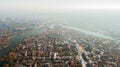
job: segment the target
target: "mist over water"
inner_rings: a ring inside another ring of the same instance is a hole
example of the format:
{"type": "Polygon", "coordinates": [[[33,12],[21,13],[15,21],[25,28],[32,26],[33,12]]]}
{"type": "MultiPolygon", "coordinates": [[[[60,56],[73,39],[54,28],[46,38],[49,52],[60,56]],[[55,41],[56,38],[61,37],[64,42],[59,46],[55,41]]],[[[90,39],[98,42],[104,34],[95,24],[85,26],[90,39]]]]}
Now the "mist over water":
{"type": "Polygon", "coordinates": [[[73,26],[87,30],[101,33],[106,35],[113,36],[111,37],[117,36],[120,32],[119,28],[120,30],[120,12],[118,11],[102,10],[104,11],[99,10],[95,11],[91,11],[87,10],[89,11],[85,11],[77,13],[77,12],[73,15],[70,17],[68,21],[71,26],[73,26]]]}
{"type": "Polygon", "coordinates": [[[37,18],[39,20],[43,19],[47,20],[45,22],[49,20],[49,22],[56,23],[61,23],[71,26],[86,30],[87,30],[100,33],[111,36],[113,36],[117,34],[117,37],[120,32],[120,10],[70,10],[64,11],[60,10],[62,11],[57,10],[55,11],[49,10],[45,11],[43,10],[41,11],[7,11],[0,14],[1,16],[22,17],[22,18],[24,17],[30,19],[35,19],[37,18]],[[8,13],[9,12],[11,13],[8,13]]]}

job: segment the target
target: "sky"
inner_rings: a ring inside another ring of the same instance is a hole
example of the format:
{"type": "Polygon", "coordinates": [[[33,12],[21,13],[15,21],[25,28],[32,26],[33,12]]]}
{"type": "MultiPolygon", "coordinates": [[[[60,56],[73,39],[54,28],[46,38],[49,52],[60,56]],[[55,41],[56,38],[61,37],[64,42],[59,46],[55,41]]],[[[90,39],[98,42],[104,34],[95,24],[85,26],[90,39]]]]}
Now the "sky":
{"type": "Polygon", "coordinates": [[[24,17],[22,16],[32,17],[36,17],[40,16],[47,18],[45,17],[50,17],[57,18],[55,17],[61,18],[61,17],[65,19],[66,20],[62,22],[68,22],[72,24],[70,25],[77,25],[75,26],[91,29],[97,29],[95,30],[104,29],[109,29],[117,31],[120,27],[119,20],[120,22],[119,16],[120,18],[120,0],[0,0],[0,16],[19,16],[24,17]],[[72,11],[66,11],[65,13],[61,11],[56,11],[56,14],[55,11],[49,11],[51,10],[70,10],[72,11]],[[79,10],[81,11],[77,11],[73,12],[72,10],[79,10]],[[85,9],[93,9],[91,10],[84,10],[85,9]],[[43,13],[42,11],[43,9],[43,13]],[[67,21],[66,19],[67,17],[67,21]],[[83,12],[82,10],[83,9],[83,12]],[[95,10],[97,11],[94,11],[95,10]]]}
{"type": "Polygon", "coordinates": [[[72,10],[77,9],[120,9],[120,0],[0,0],[0,10],[41,10],[48,9],[46,10],[59,9],[63,9],[65,10],[74,9],[72,10]]]}

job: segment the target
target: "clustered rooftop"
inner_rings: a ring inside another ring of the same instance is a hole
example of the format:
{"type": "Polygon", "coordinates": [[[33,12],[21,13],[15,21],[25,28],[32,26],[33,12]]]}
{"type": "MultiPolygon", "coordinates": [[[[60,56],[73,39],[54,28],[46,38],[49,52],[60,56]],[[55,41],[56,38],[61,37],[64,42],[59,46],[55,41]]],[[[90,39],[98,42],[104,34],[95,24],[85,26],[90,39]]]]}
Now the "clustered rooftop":
{"type": "Polygon", "coordinates": [[[112,46],[111,43],[114,42],[109,40],[95,37],[87,35],[81,34],[83,33],[77,33],[79,32],[69,29],[62,28],[60,29],[56,29],[48,30],[43,32],[38,35],[36,35],[30,36],[26,38],[20,43],[19,43],[17,47],[11,50],[13,51],[9,52],[8,56],[4,56],[6,57],[0,59],[0,62],[7,62],[3,64],[3,65],[7,67],[44,67],[115,67],[119,66],[120,60],[119,62],[120,56],[120,55],[115,55],[115,53],[112,53],[115,51],[114,48],[110,48],[116,46],[112,46]],[[109,49],[106,49],[107,48],[109,49]]]}

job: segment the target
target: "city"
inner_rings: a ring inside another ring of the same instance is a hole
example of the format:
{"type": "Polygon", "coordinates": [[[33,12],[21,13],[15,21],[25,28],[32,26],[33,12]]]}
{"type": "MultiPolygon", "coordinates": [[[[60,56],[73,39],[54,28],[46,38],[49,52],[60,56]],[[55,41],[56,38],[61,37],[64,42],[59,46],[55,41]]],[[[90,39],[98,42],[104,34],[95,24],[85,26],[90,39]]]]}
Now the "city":
{"type": "MultiPolygon", "coordinates": [[[[21,31],[11,35],[14,35],[14,37],[18,35],[18,33],[22,35],[26,35],[26,33],[29,36],[21,37],[24,37],[16,40],[21,42],[14,42],[6,47],[0,49],[3,50],[5,50],[4,51],[0,53],[1,56],[0,61],[0,67],[119,67],[120,59],[120,54],[119,50],[120,46],[119,42],[114,41],[116,40],[102,38],[90,35],[87,35],[83,33],[69,28],[65,28],[65,26],[61,24],[45,23],[40,23],[40,24],[34,27],[30,30],[27,30],[23,33],[24,30],[21,31]],[[17,45],[12,46],[13,43],[17,45]],[[31,34],[29,33],[36,32],[33,34],[31,34]],[[11,46],[13,47],[9,47],[9,46],[11,46]],[[9,48],[11,49],[8,49],[9,48]]],[[[10,35],[12,32],[8,34],[10,35]]],[[[18,36],[17,38],[19,38],[18,36]]],[[[14,41],[14,38],[13,39],[14,41]]]]}
{"type": "Polygon", "coordinates": [[[0,0],[0,67],[120,67],[120,29],[120,1],[118,0],[0,0]]]}

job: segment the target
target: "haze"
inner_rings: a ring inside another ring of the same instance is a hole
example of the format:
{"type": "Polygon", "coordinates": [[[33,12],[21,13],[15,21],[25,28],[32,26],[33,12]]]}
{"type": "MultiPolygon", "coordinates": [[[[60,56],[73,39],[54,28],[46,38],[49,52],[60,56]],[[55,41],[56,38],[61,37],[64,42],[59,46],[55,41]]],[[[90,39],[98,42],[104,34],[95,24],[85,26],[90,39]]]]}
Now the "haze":
{"type": "Polygon", "coordinates": [[[13,16],[22,17],[26,16],[27,17],[38,18],[40,19],[42,17],[49,19],[51,18],[55,20],[56,19],[63,19],[59,21],[54,21],[57,22],[63,23],[67,24],[80,28],[88,30],[96,31],[101,32],[102,29],[102,33],[103,33],[107,31],[108,34],[108,31],[114,33],[112,32],[119,34],[120,32],[118,29],[120,28],[120,18],[119,20],[120,14],[120,0],[0,0],[0,16],[13,16]]]}
{"type": "Polygon", "coordinates": [[[44,10],[42,9],[50,10],[54,10],[58,9],[56,10],[60,9],[67,10],[69,9],[69,10],[73,9],[71,10],[80,9],[120,9],[120,0],[11,0],[13,1],[9,0],[1,0],[0,3],[0,10],[44,10]]]}

